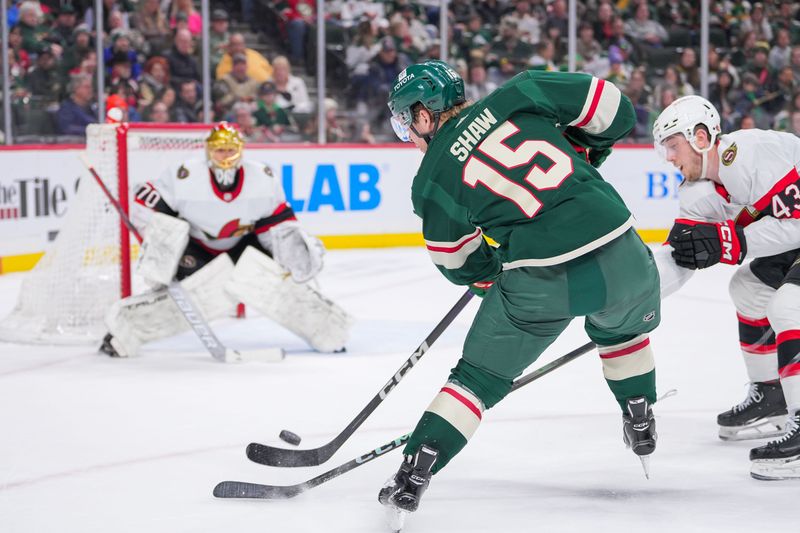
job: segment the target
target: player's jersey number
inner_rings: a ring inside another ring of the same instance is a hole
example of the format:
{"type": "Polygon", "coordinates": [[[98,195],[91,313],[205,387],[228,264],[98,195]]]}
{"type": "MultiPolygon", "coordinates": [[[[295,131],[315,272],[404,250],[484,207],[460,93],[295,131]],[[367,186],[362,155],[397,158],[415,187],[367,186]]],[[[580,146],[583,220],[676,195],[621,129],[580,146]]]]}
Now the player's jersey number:
{"type": "Polygon", "coordinates": [[[135,198],[137,202],[153,210],[161,199],[159,192],[149,183],[144,183],[135,194],[135,198]]]}
{"type": "MultiPolygon", "coordinates": [[[[538,191],[557,188],[574,172],[573,161],[568,155],[552,144],[543,140],[525,140],[514,150],[504,142],[520,131],[512,122],[506,121],[476,147],[479,151],[509,170],[529,164],[539,154],[543,154],[554,163],[546,170],[534,164],[523,180],[538,191]]],[[[473,189],[480,183],[493,193],[514,202],[528,218],[533,218],[542,207],[541,201],[527,188],[521,184],[511,180],[472,154],[464,167],[462,180],[473,189]]]]}
{"type": "Polygon", "coordinates": [[[773,214],[774,218],[798,218],[798,211],[800,211],[800,187],[795,183],[791,183],[785,188],[783,192],[773,196],[771,201],[773,214]]]}

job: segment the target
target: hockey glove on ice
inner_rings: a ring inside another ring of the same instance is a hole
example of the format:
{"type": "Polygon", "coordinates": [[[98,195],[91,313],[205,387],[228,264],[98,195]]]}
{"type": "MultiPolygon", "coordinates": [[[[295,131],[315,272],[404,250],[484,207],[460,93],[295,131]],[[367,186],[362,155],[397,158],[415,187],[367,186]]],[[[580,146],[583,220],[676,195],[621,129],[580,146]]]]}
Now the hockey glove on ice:
{"type": "Polygon", "coordinates": [[[679,219],[675,223],[668,236],[668,242],[673,248],[672,256],[679,266],[690,269],[703,269],[720,262],[728,264],[741,264],[746,254],[747,250],[743,227],[736,226],[731,219],[721,223],[708,223],[679,219]]]}
{"type": "Polygon", "coordinates": [[[469,285],[469,290],[475,295],[481,298],[485,296],[494,283],[493,281],[486,281],[480,282],[473,283],[469,285]]]}

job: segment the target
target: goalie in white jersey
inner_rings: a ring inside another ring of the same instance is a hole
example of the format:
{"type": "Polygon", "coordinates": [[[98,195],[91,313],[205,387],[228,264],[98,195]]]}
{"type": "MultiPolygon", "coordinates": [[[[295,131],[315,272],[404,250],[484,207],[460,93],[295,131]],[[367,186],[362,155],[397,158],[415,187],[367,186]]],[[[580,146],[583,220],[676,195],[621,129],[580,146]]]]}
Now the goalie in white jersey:
{"type": "Polygon", "coordinates": [[[694,269],[708,267],[720,262],[739,266],[745,258],[754,260],[738,268],[730,283],[730,294],[737,311],[740,345],[751,384],[746,400],[718,416],[721,438],[728,441],[785,435],[750,452],[752,476],[761,479],[781,479],[800,476],[800,246],[800,139],[791,134],[764,130],[743,130],[721,135],[719,113],[708,101],[698,96],[688,96],[675,101],[663,111],[654,124],[655,148],[684,174],[685,181],[679,189],[680,214],[669,234],[668,245],[656,254],[662,281],[662,298],[684,283],[694,269]]]}
{"type": "Polygon", "coordinates": [[[109,331],[100,350],[110,355],[126,357],[135,354],[142,343],[175,334],[190,327],[164,289],[173,279],[179,279],[208,320],[232,315],[237,303],[241,302],[269,317],[306,340],[313,349],[327,353],[344,349],[352,319],[342,310],[307,284],[321,271],[324,249],[320,241],[303,231],[286,199],[282,185],[269,166],[242,158],[244,143],[240,133],[228,124],[222,123],[212,129],[206,143],[206,157],[186,161],[167,169],[159,179],[141,184],[135,190],[132,217],[135,226],[144,229],[142,254],[136,270],[155,290],[121,300],[111,308],[105,319],[109,331]]]}

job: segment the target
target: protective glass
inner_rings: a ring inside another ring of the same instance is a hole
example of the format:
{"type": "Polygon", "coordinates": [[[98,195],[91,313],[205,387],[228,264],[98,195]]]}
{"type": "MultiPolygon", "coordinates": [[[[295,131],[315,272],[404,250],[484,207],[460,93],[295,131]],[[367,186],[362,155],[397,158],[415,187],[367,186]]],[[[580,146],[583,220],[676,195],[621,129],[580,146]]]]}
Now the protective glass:
{"type": "Polygon", "coordinates": [[[393,130],[399,139],[404,142],[410,142],[410,127],[413,121],[413,115],[410,109],[408,108],[397,112],[393,112],[391,119],[391,122],[393,130]]]}
{"type": "Polygon", "coordinates": [[[402,123],[398,117],[392,116],[391,119],[391,124],[394,132],[399,139],[404,142],[410,142],[410,133],[409,126],[402,123]]]}
{"type": "Polygon", "coordinates": [[[654,140],[654,147],[657,154],[662,161],[668,162],[669,160],[677,155],[677,149],[680,145],[680,141],[672,136],[660,142],[654,140]]]}

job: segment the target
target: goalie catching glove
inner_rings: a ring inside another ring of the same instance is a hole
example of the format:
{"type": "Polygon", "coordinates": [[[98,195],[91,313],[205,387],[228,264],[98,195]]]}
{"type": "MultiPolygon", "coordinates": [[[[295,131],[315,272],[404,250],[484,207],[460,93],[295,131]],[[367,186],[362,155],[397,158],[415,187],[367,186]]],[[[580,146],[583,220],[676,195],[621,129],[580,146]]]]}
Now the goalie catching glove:
{"type": "Polygon", "coordinates": [[[288,222],[279,225],[271,230],[268,234],[270,240],[268,245],[276,262],[289,271],[294,281],[298,283],[303,283],[312,279],[319,273],[323,265],[322,258],[325,252],[324,247],[319,239],[309,235],[296,224],[288,222]]]}
{"type": "Polygon", "coordinates": [[[710,223],[679,219],[675,223],[668,236],[668,242],[673,249],[672,256],[679,266],[693,270],[706,268],[720,262],[727,264],[741,264],[746,254],[747,248],[743,227],[735,225],[733,221],[729,220],[719,223],[710,223]]]}

